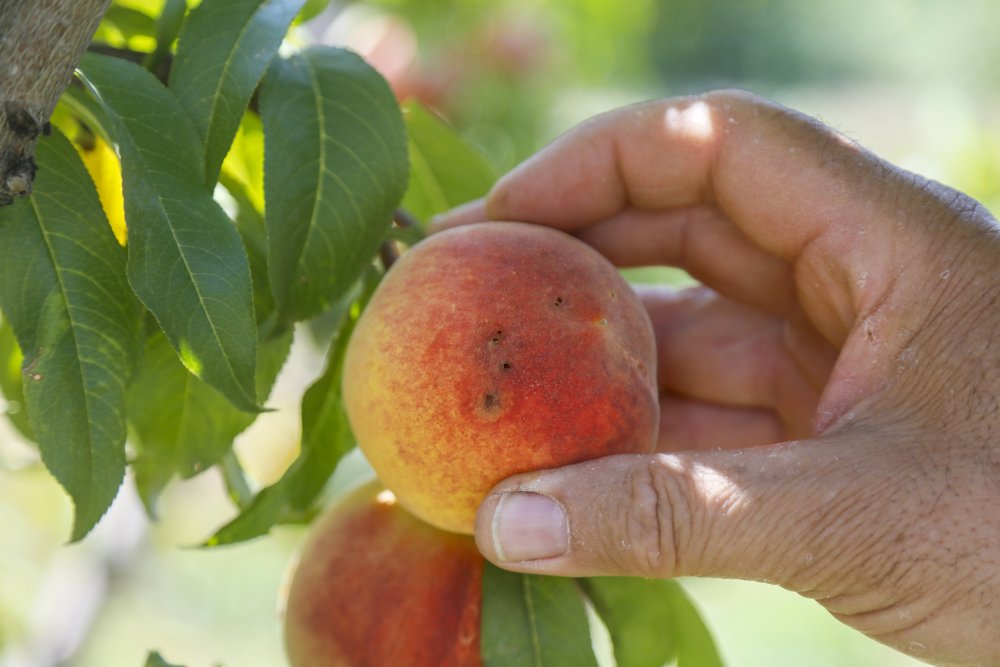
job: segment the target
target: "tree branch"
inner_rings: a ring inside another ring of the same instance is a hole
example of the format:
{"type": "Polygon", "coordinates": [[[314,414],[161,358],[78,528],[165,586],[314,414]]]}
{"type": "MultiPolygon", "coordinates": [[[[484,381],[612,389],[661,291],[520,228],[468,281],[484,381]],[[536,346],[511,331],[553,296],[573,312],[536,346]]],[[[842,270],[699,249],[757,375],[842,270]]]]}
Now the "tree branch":
{"type": "Polygon", "coordinates": [[[34,150],[38,136],[48,130],[48,120],[62,92],[71,79],[74,68],[81,58],[111,0],[0,0],[0,206],[11,203],[15,197],[29,194],[35,173],[34,150]]]}

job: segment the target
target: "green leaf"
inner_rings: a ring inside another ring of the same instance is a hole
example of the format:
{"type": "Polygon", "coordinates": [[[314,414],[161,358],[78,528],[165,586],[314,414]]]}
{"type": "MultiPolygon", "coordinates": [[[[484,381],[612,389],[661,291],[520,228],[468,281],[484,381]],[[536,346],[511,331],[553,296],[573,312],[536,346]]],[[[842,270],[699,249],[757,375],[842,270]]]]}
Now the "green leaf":
{"type": "Polygon", "coordinates": [[[580,580],[581,585],[608,629],[613,645],[617,667],[662,667],[675,657],[678,625],[672,602],[677,584],[671,581],[654,580],[620,577],[600,577],[580,580]]]}
{"type": "Polygon", "coordinates": [[[329,0],[307,0],[301,12],[295,21],[296,24],[300,24],[310,20],[328,8],[329,4],[329,0]]]}
{"type": "Polygon", "coordinates": [[[151,652],[148,657],[144,667],[183,667],[180,665],[166,662],[158,652],[151,652]]]}
{"type": "Polygon", "coordinates": [[[223,163],[221,178],[225,186],[225,179],[238,183],[250,200],[255,210],[261,214],[261,224],[264,206],[263,167],[264,140],[262,122],[257,112],[247,110],[243,117],[229,152],[223,163]]]}
{"type": "Polygon", "coordinates": [[[678,582],[668,581],[672,586],[671,602],[676,623],[676,667],[723,667],[723,663],[713,638],[697,609],[678,582]]]}
{"type": "Polygon", "coordinates": [[[235,221],[247,252],[252,276],[255,310],[258,323],[268,319],[274,311],[274,300],[271,293],[267,270],[267,242],[263,216],[263,190],[262,167],[263,136],[259,116],[248,112],[244,117],[220,176],[220,182],[232,197],[236,206],[235,221]]]}
{"type": "Polygon", "coordinates": [[[255,309],[258,323],[270,318],[274,311],[274,302],[267,271],[267,242],[263,214],[264,205],[263,182],[263,131],[260,118],[256,113],[248,111],[244,115],[230,150],[223,164],[220,182],[232,197],[236,206],[235,221],[248,254],[252,277],[255,309]]]}
{"type": "Polygon", "coordinates": [[[125,280],[125,251],[118,245],[104,215],[95,189],[72,144],[57,132],[39,142],[37,150],[38,172],[33,195],[0,210],[0,304],[24,353],[24,396],[30,428],[36,436],[44,464],[74,500],[76,512],[72,537],[79,540],[97,523],[117,494],[125,470],[125,386],[134,364],[139,342],[139,310],[125,280]]]}
{"type": "Polygon", "coordinates": [[[252,501],[254,496],[245,472],[234,451],[230,449],[224,456],[218,465],[229,496],[234,505],[242,510],[248,507],[252,501]]]}
{"type": "Polygon", "coordinates": [[[379,74],[355,54],[340,49],[314,48],[286,60],[274,60],[262,86],[260,106],[265,132],[265,179],[269,274],[281,325],[313,316],[335,303],[356,281],[369,264],[391,223],[392,213],[406,188],[407,170],[406,146],[401,114],[391,90],[379,74]]]}
{"type": "Polygon", "coordinates": [[[251,96],[277,50],[292,20],[304,4],[304,0],[215,0],[201,4],[191,12],[181,32],[176,55],[171,68],[169,85],[194,120],[202,142],[205,167],[205,183],[210,187],[215,184],[221,167],[251,96]]]}
{"type": "Polygon", "coordinates": [[[486,563],[483,575],[483,592],[481,649],[484,667],[596,667],[597,663],[593,652],[584,601],[573,579],[511,573],[486,563]]]}
{"type": "Polygon", "coordinates": [[[133,8],[112,4],[108,9],[102,21],[114,26],[125,39],[129,39],[139,36],[145,37],[152,36],[156,30],[156,21],[148,15],[133,8]]]}
{"type": "Polygon", "coordinates": [[[710,633],[680,584],[672,580],[651,580],[621,577],[596,577],[580,580],[581,585],[609,630],[618,667],[658,667],[675,660],[678,667],[722,667],[722,662],[710,633]]]}
{"type": "Polygon", "coordinates": [[[144,66],[152,72],[156,72],[166,58],[182,26],[187,9],[187,0],[165,0],[162,11],[156,22],[156,47],[145,59],[144,66]]]}
{"type": "Polygon", "coordinates": [[[260,491],[248,507],[228,524],[221,528],[208,542],[209,546],[223,545],[247,540],[266,534],[276,523],[304,517],[343,457],[356,446],[342,403],[341,379],[346,348],[359,316],[378,283],[379,274],[370,268],[356,298],[342,300],[342,322],[331,344],[325,372],[304,394],[301,411],[303,431],[300,454],[277,483],[260,491]]]}
{"type": "Polygon", "coordinates": [[[498,177],[491,165],[447,124],[417,103],[410,103],[404,109],[411,168],[409,185],[402,203],[403,208],[425,223],[431,216],[444,212],[458,205],[484,196],[498,177]]]}
{"type": "Polygon", "coordinates": [[[263,218],[253,205],[247,191],[240,184],[223,177],[224,184],[237,203],[236,224],[248,255],[253,285],[253,296],[258,324],[270,318],[274,311],[274,300],[270,290],[267,265],[267,241],[263,218]]]}
{"type": "Polygon", "coordinates": [[[252,283],[246,252],[235,227],[204,186],[201,153],[196,131],[177,99],[144,69],[121,60],[88,53],[80,64],[84,80],[107,113],[108,131],[117,144],[122,161],[124,202],[128,231],[128,278],[133,290],[158,321],[186,368],[224,394],[236,407],[249,412],[258,411],[254,386],[257,339],[252,299],[252,283]]]}
{"type": "MultiPolygon", "coordinates": [[[[252,424],[256,415],[236,409],[217,391],[191,374],[181,363],[163,334],[155,334],[148,339],[142,366],[128,394],[128,413],[135,432],[137,456],[133,463],[138,489],[148,512],[152,515],[157,496],[174,474],[188,478],[220,462],[230,450],[235,437],[252,424]]],[[[265,341],[259,346],[256,385],[258,399],[265,400],[288,354],[293,339],[290,331],[284,335],[265,341]]]]}
{"type": "Polygon", "coordinates": [[[21,371],[23,357],[10,324],[4,319],[0,318],[0,392],[7,401],[6,416],[20,433],[30,441],[34,441],[34,436],[30,427],[24,405],[23,382],[21,371]]]}

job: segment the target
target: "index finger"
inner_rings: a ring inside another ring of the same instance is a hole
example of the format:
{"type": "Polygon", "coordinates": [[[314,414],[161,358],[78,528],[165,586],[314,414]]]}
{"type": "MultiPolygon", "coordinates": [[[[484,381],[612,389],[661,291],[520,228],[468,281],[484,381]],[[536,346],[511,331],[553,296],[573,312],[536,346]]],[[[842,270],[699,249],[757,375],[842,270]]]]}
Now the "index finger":
{"type": "Polygon", "coordinates": [[[599,116],[575,128],[500,180],[485,202],[488,217],[543,223],[572,233],[628,209],[662,210],[701,204],[717,205],[756,245],[781,258],[793,261],[809,241],[846,222],[859,225],[869,218],[883,188],[876,182],[889,175],[884,164],[849,140],[815,120],[744,92],[717,92],[700,96],[644,103],[599,116]]]}
{"type": "MultiPolygon", "coordinates": [[[[816,120],[746,93],[729,91],[635,105],[599,116],[573,129],[501,179],[484,201],[455,216],[463,223],[479,218],[535,222],[578,234],[634,210],[677,211],[706,204],[716,209],[755,247],[790,264],[794,290],[819,329],[833,342],[841,344],[856,321],[881,304],[905,267],[914,263],[913,231],[927,228],[953,201],[942,190],[893,167],[816,120]]],[[[683,233],[655,238],[637,232],[617,241],[621,245],[675,244],[662,255],[684,258],[685,248],[696,248],[702,226],[687,224],[683,233]]],[[[730,259],[719,255],[711,260],[723,265],[730,259]]]]}

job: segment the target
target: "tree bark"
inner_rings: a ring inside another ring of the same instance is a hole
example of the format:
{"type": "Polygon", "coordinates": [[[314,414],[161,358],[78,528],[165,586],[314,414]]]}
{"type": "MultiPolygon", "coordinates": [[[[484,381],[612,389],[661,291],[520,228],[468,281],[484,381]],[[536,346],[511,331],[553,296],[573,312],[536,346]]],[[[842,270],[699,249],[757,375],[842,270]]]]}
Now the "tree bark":
{"type": "Polygon", "coordinates": [[[38,136],[48,131],[48,121],[59,97],[71,79],[74,68],[81,58],[111,0],[0,0],[0,206],[11,203],[15,197],[29,194],[35,173],[34,150],[38,136]]]}

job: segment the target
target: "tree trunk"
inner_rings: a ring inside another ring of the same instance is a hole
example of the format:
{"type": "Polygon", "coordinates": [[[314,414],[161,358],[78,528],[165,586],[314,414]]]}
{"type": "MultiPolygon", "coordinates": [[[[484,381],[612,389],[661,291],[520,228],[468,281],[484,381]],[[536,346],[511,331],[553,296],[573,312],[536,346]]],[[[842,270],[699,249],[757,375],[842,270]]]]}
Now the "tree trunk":
{"type": "Polygon", "coordinates": [[[0,0],[0,206],[11,203],[15,197],[29,194],[35,171],[34,150],[37,137],[48,130],[48,120],[62,92],[70,81],[74,68],[81,58],[111,0],[0,0]]]}

